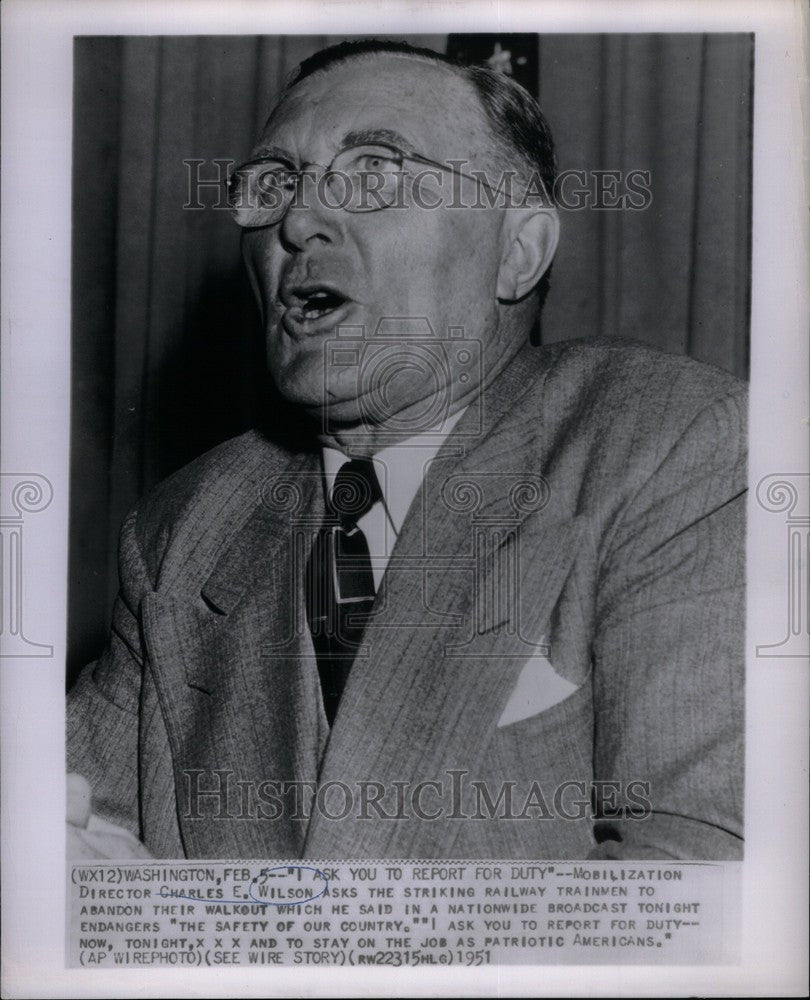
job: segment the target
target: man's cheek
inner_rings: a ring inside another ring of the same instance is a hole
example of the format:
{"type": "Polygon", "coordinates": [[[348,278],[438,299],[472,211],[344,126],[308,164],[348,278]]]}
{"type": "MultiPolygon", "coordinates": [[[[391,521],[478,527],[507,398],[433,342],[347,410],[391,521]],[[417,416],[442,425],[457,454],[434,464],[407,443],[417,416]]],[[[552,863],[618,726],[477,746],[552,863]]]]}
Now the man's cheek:
{"type": "Polygon", "coordinates": [[[243,233],[241,247],[243,260],[253,292],[265,310],[269,309],[276,300],[280,276],[280,263],[267,244],[267,240],[261,231],[243,233]]]}

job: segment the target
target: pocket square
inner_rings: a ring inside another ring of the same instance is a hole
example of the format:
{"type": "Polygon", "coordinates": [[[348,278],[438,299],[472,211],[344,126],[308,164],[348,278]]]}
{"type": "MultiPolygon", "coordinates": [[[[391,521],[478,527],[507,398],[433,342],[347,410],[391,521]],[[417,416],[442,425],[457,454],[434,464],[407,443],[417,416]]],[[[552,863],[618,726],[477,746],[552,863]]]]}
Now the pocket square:
{"type": "Polygon", "coordinates": [[[497,724],[498,728],[529,718],[552,707],[566,698],[578,689],[577,685],[560,676],[553,668],[548,658],[538,653],[530,657],[523,666],[515,686],[497,724]]]}

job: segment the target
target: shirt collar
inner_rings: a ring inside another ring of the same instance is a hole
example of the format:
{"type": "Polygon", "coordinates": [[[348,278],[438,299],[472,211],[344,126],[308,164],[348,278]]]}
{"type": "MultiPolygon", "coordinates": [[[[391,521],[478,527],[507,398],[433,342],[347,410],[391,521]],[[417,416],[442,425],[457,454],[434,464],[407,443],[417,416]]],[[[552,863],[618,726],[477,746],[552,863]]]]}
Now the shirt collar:
{"type": "MultiPolygon", "coordinates": [[[[436,454],[465,411],[466,407],[446,419],[442,423],[401,442],[380,450],[372,458],[383,495],[387,513],[394,531],[399,534],[409,508],[421,485],[426,467],[436,454]]],[[[322,450],[325,496],[329,495],[339,470],[349,457],[339,450],[325,445],[322,450]]]]}

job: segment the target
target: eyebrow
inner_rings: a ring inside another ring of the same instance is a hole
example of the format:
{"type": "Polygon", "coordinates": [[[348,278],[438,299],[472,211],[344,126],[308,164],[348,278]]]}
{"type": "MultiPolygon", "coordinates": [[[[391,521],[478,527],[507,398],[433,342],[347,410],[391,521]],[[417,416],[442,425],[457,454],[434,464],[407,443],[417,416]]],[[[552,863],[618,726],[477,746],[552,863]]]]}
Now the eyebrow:
{"type": "Polygon", "coordinates": [[[367,128],[367,129],[351,131],[344,136],[341,145],[342,149],[348,148],[359,145],[374,144],[382,144],[391,145],[399,148],[404,152],[412,147],[408,140],[398,132],[387,128],[367,128]]]}
{"type": "Polygon", "coordinates": [[[295,157],[288,151],[278,146],[263,143],[256,147],[248,162],[264,159],[277,159],[295,166],[295,157]]]}
{"type": "MultiPolygon", "coordinates": [[[[345,149],[360,145],[381,144],[393,146],[404,152],[413,151],[411,143],[400,133],[391,129],[381,127],[350,131],[344,135],[337,148],[338,152],[345,149]]],[[[251,160],[262,159],[278,159],[294,166],[297,158],[290,152],[279,146],[262,143],[255,150],[251,160]]]]}

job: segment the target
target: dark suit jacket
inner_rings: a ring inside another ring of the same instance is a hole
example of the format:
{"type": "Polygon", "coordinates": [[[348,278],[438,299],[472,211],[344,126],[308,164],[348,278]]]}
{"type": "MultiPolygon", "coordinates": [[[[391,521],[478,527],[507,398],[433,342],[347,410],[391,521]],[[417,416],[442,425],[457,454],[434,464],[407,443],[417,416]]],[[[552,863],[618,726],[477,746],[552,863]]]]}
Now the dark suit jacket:
{"type": "Polygon", "coordinates": [[[94,788],[96,812],[136,833],[157,856],[276,858],[561,858],[612,857],[735,858],[741,853],[744,620],[745,393],[741,382],[713,368],[628,343],[599,340],[525,349],[463,416],[431,464],[397,539],[362,652],[355,662],[331,733],[323,712],[316,664],[302,609],[302,566],[324,509],[318,451],[294,453],[254,432],[223,444],[161,484],[126,520],[120,543],[121,586],[109,648],[81,674],[69,698],[68,767],[85,775],[94,788]],[[527,663],[538,656],[568,683],[569,695],[512,724],[497,725],[527,663]],[[308,782],[321,790],[314,804],[300,788],[297,803],[275,782],[308,782]],[[641,792],[653,811],[642,820],[621,813],[641,792]],[[596,781],[607,787],[596,821],[586,804],[596,781]]]}

